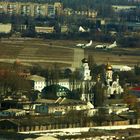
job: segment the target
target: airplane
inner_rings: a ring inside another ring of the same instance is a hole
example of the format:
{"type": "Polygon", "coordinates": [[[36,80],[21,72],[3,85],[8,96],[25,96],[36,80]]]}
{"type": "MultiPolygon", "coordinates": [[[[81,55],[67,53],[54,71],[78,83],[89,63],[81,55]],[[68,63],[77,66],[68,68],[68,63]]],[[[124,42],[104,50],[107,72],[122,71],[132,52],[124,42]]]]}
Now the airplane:
{"type": "Polygon", "coordinates": [[[113,43],[113,44],[109,45],[105,45],[103,44],[104,45],[99,45],[95,46],[95,49],[111,49],[117,47],[117,44],[115,40],[113,43]]]}
{"type": "Polygon", "coordinates": [[[112,44],[108,46],[107,45],[107,49],[109,49],[117,47],[117,42],[115,41],[114,40],[113,44],[112,44]]]}
{"type": "Polygon", "coordinates": [[[79,32],[86,32],[86,31],[81,25],[79,28],[79,32]]]}
{"type": "Polygon", "coordinates": [[[105,45],[99,45],[95,46],[95,49],[106,49],[107,46],[105,45]]]}
{"type": "Polygon", "coordinates": [[[86,44],[77,44],[76,47],[82,47],[86,44]]]}
{"type": "Polygon", "coordinates": [[[85,29],[81,26],[80,26],[78,31],[84,33],[85,32],[89,32],[90,31],[89,27],[88,29],[85,29]]]}
{"type": "Polygon", "coordinates": [[[77,44],[76,47],[80,47],[84,49],[91,46],[92,44],[92,40],[90,40],[90,42],[86,44],[77,44]]]}

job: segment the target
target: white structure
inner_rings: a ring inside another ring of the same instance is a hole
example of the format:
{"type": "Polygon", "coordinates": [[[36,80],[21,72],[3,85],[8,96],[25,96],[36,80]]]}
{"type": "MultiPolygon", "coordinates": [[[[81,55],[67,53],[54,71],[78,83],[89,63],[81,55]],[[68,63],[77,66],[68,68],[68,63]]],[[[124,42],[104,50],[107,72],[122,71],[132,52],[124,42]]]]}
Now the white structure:
{"type": "Polygon", "coordinates": [[[106,70],[106,79],[108,86],[110,83],[111,81],[112,83],[112,74],[113,76],[112,66],[108,64],[107,63],[106,70]]]}
{"type": "Polygon", "coordinates": [[[84,58],[82,61],[82,78],[84,81],[91,80],[92,76],[91,78],[90,71],[88,63],[88,60],[84,58]]]}
{"type": "Polygon", "coordinates": [[[81,25],[79,28],[79,32],[86,32],[86,31],[81,25]]]}
{"type": "Polygon", "coordinates": [[[10,33],[12,28],[12,26],[9,22],[9,24],[4,24],[0,23],[0,33],[10,33]]]}
{"type": "Polygon", "coordinates": [[[116,12],[123,11],[133,10],[137,8],[137,6],[134,6],[130,5],[132,6],[126,5],[112,5],[112,9],[116,12]]]}
{"type": "Polygon", "coordinates": [[[107,49],[109,49],[117,47],[117,42],[115,41],[114,40],[113,44],[112,44],[108,46],[107,45],[107,49]]]}
{"type": "Polygon", "coordinates": [[[113,44],[108,45],[102,44],[97,45],[96,44],[95,49],[106,49],[104,50],[109,49],[110,49],[114,48],[118,46],[116,41],[114,41],[113,44]]]}
{"type": "Polygon", "coordinates": [[[46,86],[46,82],[45,78],[37,75],[30,75],[32,76],[28,76],[27,79],[33,82],[33,86],[34,90],[37,90],[41,92],[44,87],[46,86]]]}
{"type": "Polygon", "coordinates": [[[109,98],[111,95],[120,94],[124,91],[123,90],[119,83],[119,77],[118,75],[115,81],[113,81],[112,76],[113,75],[112,66],[108,64],[107,63],[106,71],[106,75],[107,89],[107,94],[109,98]]]}
{"type": "Polygon", "coordinates": [[[38,33],[53,33],[55,30],[53,26],[51,27],[47,27],[35,26],[35,31],[38,33]]]}
{"type": "Polygon", "coordinates": [[[89,93],[91,85],[91,82],[90,82],[92,78],[91,74],[90,76],[90,71],[87,59],[84,58],[82,61],[82,72],[81,70],[82,77],[82,81],[81,85],[82,89],[82,93],[81,100],[89,102],[90,101],[92,101],[93,95],[89,93]]]}

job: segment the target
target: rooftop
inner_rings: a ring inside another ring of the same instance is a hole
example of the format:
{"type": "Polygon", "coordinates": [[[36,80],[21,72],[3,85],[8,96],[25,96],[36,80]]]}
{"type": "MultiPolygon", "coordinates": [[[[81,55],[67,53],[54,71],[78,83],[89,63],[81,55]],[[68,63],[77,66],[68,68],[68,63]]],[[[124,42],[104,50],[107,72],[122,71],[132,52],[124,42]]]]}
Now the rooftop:
{"type": "Polygon", "coordinates": [[[45,81],[45,78],[41,76],[36,75],[32,75],[27,77],[28,80],[39,81],[45,81]]]}

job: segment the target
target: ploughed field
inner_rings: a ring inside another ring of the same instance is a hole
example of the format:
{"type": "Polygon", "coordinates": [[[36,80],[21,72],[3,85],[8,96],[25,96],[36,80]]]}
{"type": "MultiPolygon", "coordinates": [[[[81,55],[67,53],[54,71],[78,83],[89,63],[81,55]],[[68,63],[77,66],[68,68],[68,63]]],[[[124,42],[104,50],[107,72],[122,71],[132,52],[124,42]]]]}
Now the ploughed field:
{"type": "MultiPolygon", "coordinates": [[[[79,43],[87,43],[84,41],[62,40],[45,40],[41,39],[21,38],[12,38],[8,39],[1,39],[0,42],[0,59],[4,61],[5,59],[9,59],[9,60],[13,59],[17,59],[22,60],[29,63],[33,62],[38,63],[38,62],[42,63],[55,63],[53,62],[69,64],[73,63],[74,59],[75,56],[76,58],[76,54],[74,54],[74,49],[78,49],[74,46],[79,43]]],[[[96,63],[102,64],[103,63],[107,63],[108,59],[111,63],[116,64],[123,64],[132,65],[132,66],[140,62],[140,49],[138,48],[131,48],[127,49],[115,48],[111,50],[96,50],[94,47],[98,44],[102,44],[100,43],[94,42],[92,46],[90,48],[86,48],[86,49],[82,51],[85,51],[85,58],[89,55],[93,56],[94,59],[96,63]]]]}

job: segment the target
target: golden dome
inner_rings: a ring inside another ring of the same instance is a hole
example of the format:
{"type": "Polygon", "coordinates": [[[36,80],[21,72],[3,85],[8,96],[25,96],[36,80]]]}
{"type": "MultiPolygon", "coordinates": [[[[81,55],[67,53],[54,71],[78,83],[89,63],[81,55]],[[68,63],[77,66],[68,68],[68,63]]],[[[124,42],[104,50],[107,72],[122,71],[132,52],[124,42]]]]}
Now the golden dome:
{"type": "Polygon", "coordinates": [[[107,70],[112,70],[112,66],[109,64],[107,64],[106,67],[107,70]]]}

